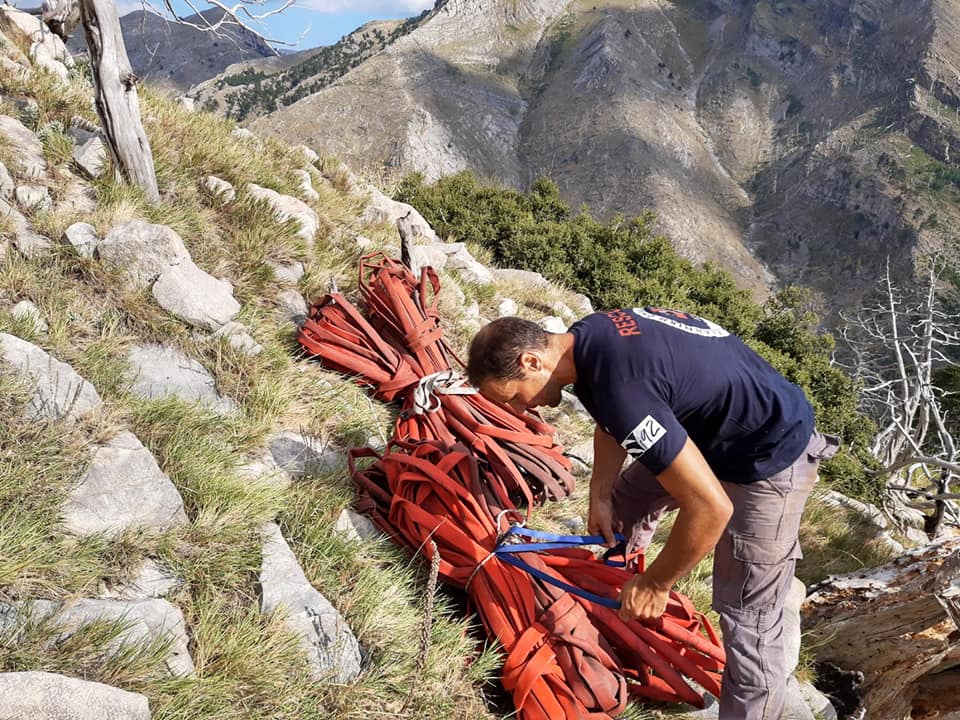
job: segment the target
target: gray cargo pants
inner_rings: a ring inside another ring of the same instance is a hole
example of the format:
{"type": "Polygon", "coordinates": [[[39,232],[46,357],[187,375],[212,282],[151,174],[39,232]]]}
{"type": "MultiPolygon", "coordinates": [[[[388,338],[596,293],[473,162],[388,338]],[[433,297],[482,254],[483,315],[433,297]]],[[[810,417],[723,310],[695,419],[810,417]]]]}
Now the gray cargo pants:
{"type": "MultiPolygon", "coordinates": [[[[734,513],[714,552],[713,607],[719,614],[727,660],[720,701],[719,720],[781,720],[785,703],[786,672],[782,632],[782,607],[793,578],[796,560],[802,557],[798,540],[799,521],[807,498],[817,478],[819,459],[831,456],[836,449],[836,440],[814,432],[805,451],[791,466],[766,479],[748,484],[722,483],[734,507],[734,513]]],[[[674,500],[645,466],[635,461],[621,474],[613,489],[613,511],[623,524],[629,550],[647,547],[663,513],[678,508],[674,500]]]]}

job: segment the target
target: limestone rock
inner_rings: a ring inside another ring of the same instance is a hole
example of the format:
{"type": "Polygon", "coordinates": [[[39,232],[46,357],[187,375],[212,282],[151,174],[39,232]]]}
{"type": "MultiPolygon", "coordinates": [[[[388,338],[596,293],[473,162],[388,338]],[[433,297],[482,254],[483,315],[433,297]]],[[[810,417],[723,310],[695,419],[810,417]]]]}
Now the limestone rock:
{"type": "Polygon", "coordinates": [[[798,682],[798,692],[818,720],[837,720],[838,716],[836,710],[831,703],[829,699],[814,686],[805,682],[798,682]]]}
{"type": "Polygon", "coordinates": [[[195,112],[195,100],[188,96],[182,95],[176,98],[176,103],[186,110],[188,112],[195,112]]]}
{"type": "Polygon", "coordinates": [[[594,313],[594,309],[590,298],[583,294],[578,293],[573,296],[577,303],[575,308],[574,308],[580,317],[594,313]]]}
{"type": "Polygon", "coordinates": [[[264,613],[280,612],[291,631],[300,635],[314,678],[331,676],[338,682],[346,683],[356,678],[360,671],[361,656],[358,642],[343,618],[334,606],[310,584],[276,524],[270,523],[264,529],[263,561],[259,579],[262,590],[261,609],[264,613]]]}
{"type": "Polygon", "coordinates": [[[226,281],[216,279],[196,266],[192,261],[185,261],[164,270],[152,287],[152,294],[159,305],[189,324],[194,326],[216,331],[236,317],[240,310],[240,306],[233,295],[232,286],[226,281]]]}
{"type": "Polygon", "coordinates": [[[298,261],[287,263],[280,263],[271,261],[267,261],[267,265],[271,267],[277,280],[294,284],[298,283],[305,273],[305,268],[303,263],[298,261]]]}
{"type": "Polygon", "coordinates": [[[26,408],[26,416],[31,419],[55,419],[66,418],[72,421],[99,407],[102,402],[94,387],[80,376],[72,367],[55,359],[40,348],[13,335],[0,333],[0,357],[16,371],[27,383],[32,392],[32,396],[26,408]]]}
{"type": "Polygon", "coordinates": [[[293,171],[296,176],[300,181],[299,189],[301,194],[304,199],[310,202],[315,202],[321,198],[314,188],[312,183],[312,179],[309,172],[301,169],[298,169],[293,171]]]}
{"type": "Polygon", "coordinates": [[[96,192],[90,184],[76,177],[74,177],[68,181],[55,206],[55,213],[62,214],[90,215],[95,211],[97,204],[96,192]]]}
{"type": "Polygon", "coordinates": [[[784,604],[783,613],[783,623],[784,653],[787,673],[792,674],[798,665],[801,645],[801,628],[800,609],[806,596],[806,587],[802,581],[794,577],[791,587],[784,604]]]}
{"type": "Polygon", "coordinates": [[[15,183],[9,172],[4,164],[0,162],[0,198],[7,201],[12,200],[15,187],[15,183]]]}
{"type": "Polygon", "coordinates": [[[243,478],[252,482],[273,487],[284,488],[290,486],[290,477],[283,469],[278,466],[271,453],[267,450],[257,457],[252,459],[237,469],[238,474],[243,478]]]}
{"type": "Polygon", "coordinates": [[[556,316],[548,316],[541,319],[538,324],[547,332],[561,334],[566,333],[568,328],[562,319],[556,316]]]}
{"type": "Polygon", "coordinates": [[[369,517],[354,512],[346,507],[340,514],[334,527],[334,533],[348,540],[356,542],[384,537],[384,535],[369,517]]]}
{"type": "Polygon", "coordinates": [[[480,310],[479,305],[476,300],[473,300],[462,309],[465,317],[470,320],[480,320],[480,310]]]}
{"type": "Polygon", "coordinates": [[[213,337],[218,338],[225,338],[230,346],[248,355],[254,356],[258,354],[263,350],[262,346],[255,341],[243,324],[235,321],[230,321],[214,333],[213,337]]]}
{"type": "Polygon", "coordinates": [[[498,304],[497,309],[498,317],[516,316],[519,310],[517,302],[509,298],[505,298],[498,304]]]}
{"type": "Polygon", "coordinates": [[[122,622],[125,628],[107,647],[114,652],[125,646],[141,646],[146,643],[167,640],[170,644],[166,662],[167,671],[176,678],[194,675],[195,669],[188,650],[188,642],[183,615],[179,609],[163,599],[153,599],[134,601],[121,601],[105,599],[80,599],[66,602],[37,600],[18,605],[19,610],[28,612],[32,619],[49,618],[57,632],[53,642],[62,642],[83,626],[96,622],[122,622]]]}
{"type": "Polygon", "coordinates": [[[49,328],[39,309],[35,304],[28,300],[24,300],[19,302],[13,307],[12,312],[13,317],[18,319],[27,320],[32,319],[34,331],[40,334],[44,334],[48,332],[49,328]]]}
{"type": "Polygon", "coordinates": [[[107,150],[101,137],[96,135],[85,142],[82,146],[76,147],[73,153],[74,161],[84,174],[91,178],[98,178],[104,172],[107,162],[107,150]]]}
{"type": "Polygon", "coordinates": [[[155,280],[166,270],[190,260],[190,256],[180,236],[173,230],[163,225],[151,224],[141,220],[128,220],[111,228],[104,239],[96,245],[96,256],[106,263],[124,270],[139,286],[146,286],[155,280]]]}
{"type": "Polygon", "coordinates": [[[450,244],[446,246],[448,250],[447,267],[458,271],[461,279],[466,282],[481,284],[489,284],[494,281],[494,277],[490,270],[476,260],[462,244],[450,244]],[[448,251],[457,245],[461,245],[452,252],[448,251]]]}
{"type": "Polygon", "coordinates": [[[307,317],[309,310],[306,302],[302,295],[296,290],[290,289],[278,292],[278,305],[284,316],[299,327],[303,325],[307,317]]]}
{"type": "Polygon", "coordinates": [[[447,264],[448,258],[441,245],[435,244],[427,245],[413,245],[411,248],[412,261],[417,269],[430,266],[436,270],[442,270],[447,264]]]}
{"type": "Polygon", "coordinates": [[[50,673],[33,671],[4,673],[0,674],[0,717],[18,720],[150,720],[151,716],[147,698],[142,695],[125,691],[108,685],[50,673]]]}
{"type": "Polygon", "coordinates": [[[22,184],[17,186],[14,193],[17,204],[26,211],[34,208],[45,209],[50,209],[52,206],[52,200],[46,187],[42,185],[30,184],[22,184]]]}
{"type": "Polygon", "coordinates": [[[864,675],[860,687],[861,707],[869,718],[911,717],[914,699],[929,676],[960,661],[960,538],[928,545],[909,552],[883,566],[831,578],[814,587],[803,606],[804,629],[810,636],[817,661],[830,663],[844,670],[856,670],[864,675]]]}
{"type": "Polygon", "coordinates": [[[6,138],[12,149],[11,156],[16,158],[18,164],[10,168],[15,174],[30,179],[38,179],[46,176],[46,162],[44,158],[42,145],[36,135],[18,120],[10,116],[0,115],[0,135],[6,138]]]}
{"type": "Polygon", "coordinates": [[[316,212],[301,200],[252,183],[247,183],[246,188],[254,199],[266,202],[272,209],[275,217],[282,223],[292,219],[299,224],[300,230],[297,235],[302,237],[310,246],[319,227],[319,218],[316,212]]]}
{"type": "Polygon", "coordinates": [[[52,242],[47,238],[34,232],[28,221],[21,212],[4,201],[0,199],[0,215],[6,218],[12,227],[14,236],[13,243],[17,249],[24,257],[31,258],[37,257],[52,247],[52,242]]]}
{"type": "Polygon", "coordinates": [[[76,249],[77,254],[83,257],[93,257],[96,247],[99,242],[99,238],[94,227],[87,223],[79,222],[71,225],[65,230],[61,240],[62,244],[71,246],[76,249]]]}
{"type": "Polygon", "coordinates": [[[293,150],[300,153],[303,158],[309,163],[315,163],[321,158],[317,153],[306,145],[301,144],[290,148],[293,150]]]}
{"type": "Polygon", "coordinates": [[[236,192],[232,184],[215,176],[211,175],[205,178],[202,185],[215,197],[224,203],[228,203],[235,200],[236,192]]]}
{"type": "Polygon", "coordinates": [[[366,189],[369,195],[369,202],[363,213],[362,220],[368,223],[384,223],[395,227],[397,220],[406,217],[412,234],[414,238],[422,238],[425,243],[436,243],[440,242],[436,234],[429,224],[417,210],[408,204],[394,201],[370,184],[366,189]]]}
{"type": "Polygon", "coordinates": [[[69,493],[62,510],[65,528],[70,532],[82,536],[100,533],[113,535],[125,529],[145,528],[163,530],[187,523],[181,496],[167,475],[162,472],[149,450],[143,446],[133,433],[123,432],[95,449],[90,466],[79,482],[69,493]]]}
{"type": "Polygon", "coordinates": [[[105,584],[100,593],[100,599],[130,600],[129,601],[164,597],[182,585],[184,581],[180,578],[165,571],[155,560],[148,558],[141,565],[134,578],[128,582],[119,584],[105,584]]]}
{"type": "Polygon", "coordinates": [[[344,462],[343,453],[338,449],[324,447],[318,438],[291,431],[283,431],[272,436],[268,441],[268,446],[276,465],[295,478],[329,472],[341,466],[344,462]]]}
{"type": "Polygon", "coordinates": [[[234,137],[243,140],[247,140],[254,141],[257,139],[255,134],[248,129],[238,127],[233,130],[231,134],[234,137]]]}
{"type": "Polygon", "coordinates": [[[149,399],[173,396],[188,402],[195,402],[219,413],[229,413],[236,409],[235,401],[218,395],[215,380],[200,363],[175,349],[155,344],[134,347],[129,353],[127,358],[132,374],[130,392],[138,396],[149,399]]]}

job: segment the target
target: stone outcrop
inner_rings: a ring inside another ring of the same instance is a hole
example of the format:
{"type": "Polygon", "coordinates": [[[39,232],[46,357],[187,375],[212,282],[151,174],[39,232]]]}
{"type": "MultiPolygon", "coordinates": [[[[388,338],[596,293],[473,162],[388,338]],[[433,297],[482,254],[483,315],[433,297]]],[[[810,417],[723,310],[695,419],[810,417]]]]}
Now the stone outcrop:
{"type": "Polygon", "coordinates": [[[103,239],[96,245],[96,254],[102,262],[123,270],[138,286],[147,286],[157,279],[168,268],[179,265],[190,260],[190,256],[180,236],[173,230],[163,225],[152,224],[139,220],[130,220],[112,227],[103,239]]]}
{"type": "Polygon", "coordinates": [[[62,511],[66,530],[78,535],[103,534],[112,535],[124,530],[145,528],[163,530],[187,523],[182,498],[168,476],[161,471],[153,456],[131,432],[123,432],[94,450],[90,466],[75,487],[71,489],[62,511]]]}
{"type": "Polygon", "coordinates": [[[154,344],[133,347],[126,357],[131,370],[130,392],[143,398],[152,399],[164,397],[176,397],[186,402],[194,402],[220,413],[232,412],[236,407],[234,401],[218,394],[213,376],[198,362],[173,348],[154,344]]]}
{"type": "Polygon", "coordinates": [[[215,331],[233,320],[240,312],[240,305],[233,296],[233,288],[229,282],[215,278],[202,270],[190,260],[168,268],[158,277],[152,288],[152,294],[159,305],[188,324],[197,327],[215,331]]]}
{"type": "Polygon", "coordinates": [[[102,401],[94,387],[80,376],[71,366],[57,360],[35,345],[10,334],[0,333],[0,356],[22,379],[32,394],[25,411],[27,417],[31,419],[47,419],[52,420],[64,418],[74,420],[100,407],[102,401]]]}
{"type": "Polygon", "coordinates": [[[327,473],[343,465],[345,458],[342,449],[325,446],[319,438],[292,431],[283,431],[272,436],[268,441],[268,447],[277,466],[295,478],[311,475],[327,473]]]}
{"type": "Polygon", "coordinates": [[[172,676],[181,677],[193,675],[196,670],[189,652],[184,620],[180,610],[165,600],[157,599],[126,601],[91,599],[80,599],[64,602],[41,600],[28,601],[9,606],[5,623],[18,622],[18,617],[27,617],[33,622],[47,619],[54,631],[53,643],[62,642],[82,627],[95,622],[118,622],[124,627],[107,645],[106,650],[111,653],[130,646],[140,647],[148,643],[163,643],[169,646],[164,665],[172,676]],[[14,612],[11,620],[10,608],[14,612]]]}
{"type": "Polygon", "coordinates": [[[340,682],[351,682],[360,672],[361,660],[359,644],[343,618],[334,606],[310,584],[276,524],[270,523],[261,530],[264,537],[263,560],[260,576],[260,584],[262,591],[261,608],[264,613],[281,613],[290,629],[301,637],[312,673],[316,678],[331,677],[340,682]]]}
{"type": "Polygon", "coordinates": [[[16,720],[151,720],[148,699],[144,696],[100,683],[44,672],[13,672],[0,674],[0,717],[16,720]]]}
{"type": "Polygon", "coordinates": [[[247,192],[256,200],[264,202],[270,207],[278,221],[283,222],[291,220],[297,223],[299,229],[297,234],[310,246],[319,227],[319,218],[316,212],[301,200],[249,182],[246,186],[247,192]]]}

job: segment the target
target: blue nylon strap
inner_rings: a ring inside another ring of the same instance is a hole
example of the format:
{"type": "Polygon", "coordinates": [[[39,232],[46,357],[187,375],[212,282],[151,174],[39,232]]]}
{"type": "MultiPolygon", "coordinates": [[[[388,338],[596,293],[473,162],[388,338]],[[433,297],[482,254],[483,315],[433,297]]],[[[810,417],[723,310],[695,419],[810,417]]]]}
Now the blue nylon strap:
{"type": "MultiPolygon", "coordinates": [[[[535,568],[514,554],[525,552],[535,552],[554,549],[566,549],[586,545],[597,545],[605,543],[605,539],[601,536],[563,535],[534,530],[515,525],[510,527],[499,539],[495,552],[499,559],[524,571],[541,580],[580,597],[612,609],[619,609],[620,605],[619,601],[598,595],[561,581],[535,568]],[[543,542],[502,544],[510,536],[538,539],[543,542]]],[[[609,556],[614,551],[625,547],[625,537],[618,533],[614,537],[620,544],[604,553],[604,561],[611,565],[623,567],[625,563],[610,561],[609,556]]]]}

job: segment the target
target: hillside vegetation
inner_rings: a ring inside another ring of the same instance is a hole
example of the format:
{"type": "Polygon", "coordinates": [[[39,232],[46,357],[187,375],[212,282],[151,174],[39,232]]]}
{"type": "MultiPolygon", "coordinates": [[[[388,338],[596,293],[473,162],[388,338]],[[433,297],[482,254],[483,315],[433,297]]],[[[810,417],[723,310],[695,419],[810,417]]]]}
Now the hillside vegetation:
{"type": "MultiPolygon", "coordinates": [[[[299,355],[294,326],[277,301],[282,290],[313,299],[335,283],[354,300],[360,248],[394,250],[396,230],[360,219],[367,199],[331,157],[311,161],[298,149],[236,133],[233,122],[185,109],[148,92],[142,96],[143,115],[155,158],[162,203],[153,207],[108,168],[96,181],[79,180],[72,158],[76,117],[95,123],[87,68],[77,65],[66,84],[39,70],[26,72],[0,64],[0,114],[20,121],[40,143],[47,168],[44,178],[26,178],[12,143],[0,143],[0,156],[17,184],[42,183],[53,203],[22,208],[32,230],[57,240],[76,221],[90,222],[99,238],[124,220],[139,219],[168,226],[182,237],[194,261],[212,276],[228,279],[242,308],[239,318],[262,349],[256,356],[191,327],[161,307],[147,290],[131,287],[123,272],[59,243],[33,255],[14,248],[19,230],[9,221],[0,228],[0,331],[31,341],[94,384],[104,404],[78,423],[24,417],[29,391],[4,367],[0,379],[0,606],[39,600],[94,599],[132,579],[146,559],[181,581],[166,596],[183,614],[195,675],[172,677],[165,671],[163,643],[115,649],[124,623],[94,623],[63,639],[45,617],[12,623],[0,612],[0,673],[43,670],[110,684],[148,697],[155,720],[337,720],[378,718],[481,718],[504,715],[496,646],[482,639],[458,597],[425,594],[425,569],[383,538],[353,541],[333,531],[338,516],[353,501],[353,486],[342,463],[332,470],[307,474],[288,485],[256,482],[242,471],[277,430],[300,431],[341,452],[352,446],[385,442],[396,408],[371,401],[360,387],[299,355]],[[63,501],[89,466],[91,449],[124,431],[135,432],[183,498],[186,523],[162,532],[136,531],[78,537],[63,529],[63,501]],[[261,527],[276,519],[311,584],[337,605],[364,648],[363,670],[355,682],[311,678],[299,641],[276,615],[260,612],[261,527]],[[226,415],[174,397],[147,399],[131,392],[126,357],[132,347],[151,343],[176,348],[212,374],[218,391],[236,400],[236,410],[226,415]],[[318,195],[307,200],[321,221],[311,245],[246,189],[252,182],[292,196],[300,192],[304,167],[318,195]],[[206,187],[211,174],[238,188],[230,203],[206,187]],[[295,282],[278,275],[274,266],[302,262],[306,273],[295,282]],[[13,310],[24,299],[34,303],[47,327],[13,310]],[[78,187],[93,198],[89,208],[67,202],[78,187]],[[432,607],[433,625],[425,646],[420,639],[427,607],[432,607]]],[[[528,196],[488,190],[464,175],[432,189],[410,180],[403,191],[422,206],[441,234],[478,243],[497,261],[538,268],[561,279],[569,288],[457,282],[456,274],[441,272],[443,328],[459,350],[508,293],[520,304],[519,314],[536,319],[557,302],[574,306],[573,289],[584,288],[602,303],[660,302],[695,308],[741,333],[811,391],[826,428],[856,439],[869,430],[852,412],[852,385],[827,363],[828,340],[812,335],[796,294],[760,309],[717,268],[694,268],[649,232],[648,219],[605,225],[566,208],[546,181],[528,196]],[[442,208],[473,218],[469,224],[442,218],[442,208]],[[454,202],[446,206],[432,196],[446,188],[454,202]]],[[[805,531],[838,572],[884,559],[858,531],[834,522],[828,508],[821,522],[805,531]],[[858,549],[856,555],[832,553],[827,541],[858,549]]],[[[573,499],[538,510],[535,524],[555,530],[586,512],[585,482],[573,499]]],[[[564,411],[550,415],[567,447],[586,441],[591,429],[581,416],[564,411]]],[[[705,609],[709,596],[709,558],[680,587],[705,609]]],[[[838,487],[863,486],[859,465],[849,455],[830,470],[838,487]]],[[[648,710],[632,708],[627,717],[649,717],[648,710]]]]}

